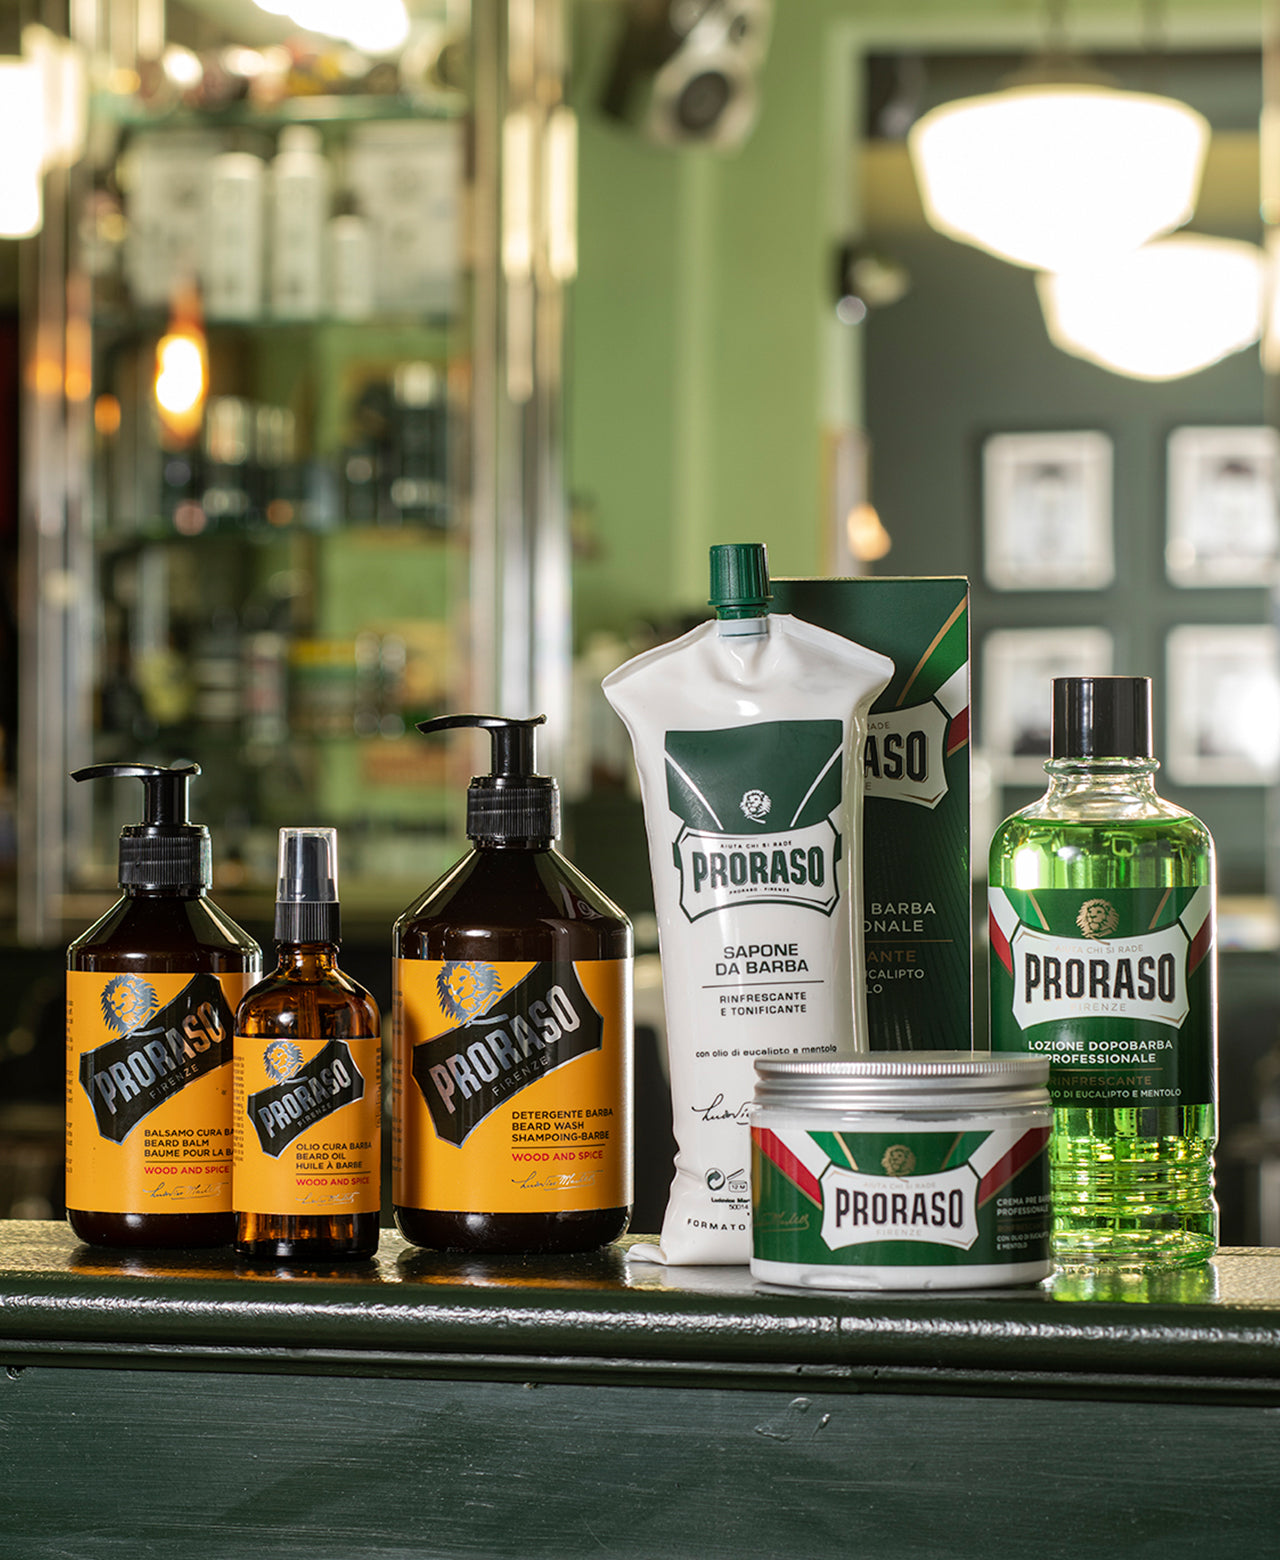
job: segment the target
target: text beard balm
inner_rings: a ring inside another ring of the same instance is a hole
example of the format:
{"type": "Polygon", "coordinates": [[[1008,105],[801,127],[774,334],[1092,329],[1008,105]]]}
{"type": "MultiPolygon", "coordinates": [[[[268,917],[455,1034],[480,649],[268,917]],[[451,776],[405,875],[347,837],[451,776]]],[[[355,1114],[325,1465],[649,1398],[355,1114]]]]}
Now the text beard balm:
{"type": "Polygon", "coordinates": [[[977,1288],[1037,1282],[1051,1274],[1048,1150],[1052,1121],[1045,1059],[979,1053],[874,1053],[847,1061],[759,1060],[752,1118],[752,1276],[768,1284],[797,1289],[886,1290],[977,1288]]]}

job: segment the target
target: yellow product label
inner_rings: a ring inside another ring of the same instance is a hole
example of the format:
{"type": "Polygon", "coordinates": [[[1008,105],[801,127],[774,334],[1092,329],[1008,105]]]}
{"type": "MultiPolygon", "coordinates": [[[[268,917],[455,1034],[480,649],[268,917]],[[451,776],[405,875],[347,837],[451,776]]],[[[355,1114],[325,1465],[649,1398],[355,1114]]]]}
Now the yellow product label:
{"type": "Polygon", "coordinates": [[[106,1213],[161,1214],[224,1213],[231,1212],[231,1068],[234,1009],[257,973],[97,973],[67,972],[66,1201],[70,1209],[106,1213]]]}
{"type": "Polygon", "coordinates": [[[631,1202],[631,961],[524,962],[400,960],[394,961],[393,1186],[396,1205],[436,1210],[487,1213],[582,1211],[623,1206],[631,1202]]]}
{"type": "Polygon", "coordinates": [[[317,1040],[237,1035],[234,1041],[234,1145],[233,1200],[236,1212],[283,1216],[350,1214],[376,1211],[380,1208],[381,1037],[317,1040]]]}

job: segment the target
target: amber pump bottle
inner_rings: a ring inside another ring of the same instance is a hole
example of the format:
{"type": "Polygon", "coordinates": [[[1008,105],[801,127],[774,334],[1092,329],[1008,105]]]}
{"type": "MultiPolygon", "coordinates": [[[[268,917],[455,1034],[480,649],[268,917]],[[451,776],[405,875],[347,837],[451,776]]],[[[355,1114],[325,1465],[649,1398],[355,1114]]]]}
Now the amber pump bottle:
{"type": "Polygon", "coordinates": [[[70,1227],[84,1241],[101,1246],[172,1248],[230,1244],[234,1227],[231,1198],[231,1110],[233,1013],[242,994],[260,975],[259,945],[206,896],[212,881],[210,832],[188,820],[188,786],[200,767],[167,768],[142,764],[105,764],[76,770],[75,781],[123,777],[141,778],[145,793],[144,821],[121,831],[119,853],[120,899],[69,947],[67,967],[67,1204],[70,1227]]]}
{"type": "Polygon", "coordinates": [[[379,1240],[381,1144],[381,1023],[375,999],[337,967],[340,932],[336,830],[285,828],[279,834],[279,882],[274,926],[278,967],[245,996],[236,1014],[233,1200],[237,1219],[235,1247],[242,1256],[287,1261],[365,1258],[375,1253],[379,1240]]]}
{"type": "Polygon", "coordinates": [[[471,726],[489,731],[493,773],[472,778],[467,797],[468,853],[400,917],[394,932],[393,1202],[396,1225],[408,1241],[420,1246],[475,1253],[546,1253],[596,1250],[626,1231],[632,1194],[632,930],[625,916],[554,848],[560,825],[556,781],[534,773],[534,728],[544,720],[456,714],[418,725],[424,734],[471,726]]]}

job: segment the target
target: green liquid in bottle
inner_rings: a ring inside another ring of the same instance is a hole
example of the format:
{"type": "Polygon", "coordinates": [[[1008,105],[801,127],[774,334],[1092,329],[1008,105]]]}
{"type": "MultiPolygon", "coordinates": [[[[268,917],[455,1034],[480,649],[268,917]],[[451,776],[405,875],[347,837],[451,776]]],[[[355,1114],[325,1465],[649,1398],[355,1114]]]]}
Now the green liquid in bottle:
{"type": "Polygon", "coordinates": [[[992,1048],[1049,1052],[1055,1124],[1050,1150],[1055,1260],[1062,1267],[1176,1268],[1202,1262],[1216,1249],[1217,1213],[1213,1195],[1213,1151],[1216,1135],[1214,962],[1212,948],[1213,846],[1205,826],[1155,793],[1152,759],[1072,759],[1049,762],[1050,788],[1041,800],[1005,821],[992,840],[989,875],[992,898],[992,1048]],[[1002,913],[1008,933],[1015,910],[1023,947],[1021,964],[996,923],[1002,913]],[[1133,1019],[1148,991],[1154,995],[1153,1012],[1168,995],[1163,1021],[1133,1019]],[[1064,955],[1052,972],[1046,952],[1027,966],[1025,949],[1032,945],[1064,955]],[[1049,1010],[1040,989],[1060,980],[1064,1000],[1049,1010]],[[1091,1061],[1113,1047],[1112,1068],[1091,1061]],[[1185,997],[1182,1021],[1175,1024],[1179,992],[1185,997]],[[1022,992],[1021,1024],[1014,1014],[1022,992]]]}

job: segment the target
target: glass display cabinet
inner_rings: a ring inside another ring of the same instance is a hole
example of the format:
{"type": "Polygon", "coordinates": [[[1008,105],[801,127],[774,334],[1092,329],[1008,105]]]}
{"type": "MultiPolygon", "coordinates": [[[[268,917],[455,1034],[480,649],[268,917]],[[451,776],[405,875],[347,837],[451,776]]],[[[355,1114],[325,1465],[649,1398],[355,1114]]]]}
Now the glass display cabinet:
{"type": "Polygon", "coordinates": [[[64,784],[69,769],[96,761],[199,762],[192,814],[213,831],[216,897],[236,914],[266,913],[274,891],[275,832],[281,824],[331,824],[342,831],[344,902],[354,915],[392,916],[458,854],[470,751],[418,737],[414,722],[453,709],[548,714],[545,768],[566,734],[569,658],[568,566],[558,445],[563,291],[574,270],[574,122],[564,104],[561,0],[371,0],[363,6],[292,5],[301,22],[348,27],[347,37],[300,30],[280,0],[78,0],[70,27],[89,81],[83,157],[46,177],[45,220],[29,278],[25,433],[19,935],[48,942],[96,908],[115,881],[117,832],[136,815],[136,788],[64,784]]]}

